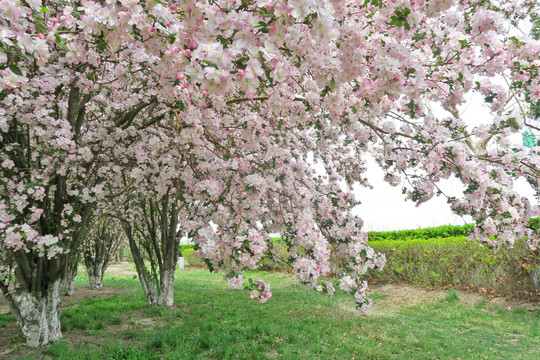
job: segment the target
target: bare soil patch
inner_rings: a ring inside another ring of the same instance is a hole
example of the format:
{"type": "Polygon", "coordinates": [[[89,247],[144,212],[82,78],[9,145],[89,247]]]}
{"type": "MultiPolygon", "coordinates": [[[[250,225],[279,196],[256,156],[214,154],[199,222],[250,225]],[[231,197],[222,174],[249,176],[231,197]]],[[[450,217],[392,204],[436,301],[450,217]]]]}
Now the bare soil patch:
{"type": "MultiPolygon", "coordinates": [[[[412,306],[422,303],[435,301],[446,297],[450,288],[439,288],[429,289],[411,285],[401,284],[376,284],[369,287],[369,292],[374,293],[380,296],[374,303],[370,313],[374,315],[381,314],[387,314],[400,308],[412,306]]],[[[460,301],[467,305],[473,306],[483,301],[488,305],[496,305],[502,308],[509,310],[519,307],[532,311],[540,308],[540,300],[534,296],[512,296],[504,297],[491,294],[483,294],[473,291],[456,290],[460,301]]]]}
{"type": "MultiPolygon", "coordinates": [[[[129,277],[134,278],[132,277],[137,277],[137,274],[135,266],[133,263],[127,263],[121,262],[123,263],[116,263],[112,264],[107,268],[106,273],[106,277],[120,277],[125,278],[129,277]]],[[[81,274],[86,272],[85,268],[82,267],[79,269],[81,274]]]]}

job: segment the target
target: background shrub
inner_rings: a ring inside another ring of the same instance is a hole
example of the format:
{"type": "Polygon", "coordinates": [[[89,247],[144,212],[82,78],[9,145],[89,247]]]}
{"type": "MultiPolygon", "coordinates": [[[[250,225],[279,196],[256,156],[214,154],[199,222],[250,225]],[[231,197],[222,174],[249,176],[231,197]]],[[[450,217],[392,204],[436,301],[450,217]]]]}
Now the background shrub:
{"type": "Polygon", "coordinates": [[[267,253],[262,260],[260,268],[262,270],[282,270],[288,268],[286,262],[285,262],[288,256],[288,248],[286,242],[280,237],[274,237],[270,239],[274,245],[273,249],[271,246],[267,251],[267,253]],[[274,249],[279,249],[279,252],[274,256],[274,249]]]}
{"type": "Polygon", "coordinates": [[[200,267],[204,266],[204,262],[195,256],[195,250],[192,248],[187,248],[182,251],[182,255],[185,259],[186,265],[191,266],[195,266],[200,267]]]}
{"type": "Polygon", "coordinates": [[[183,256],[183,252],[188,249],[194,250],[195,252],[195,245],[193,244],[181,244],[179,248],[179,255],[182,256],[183,256]]]}
{"type": "MultiPolygon", "coordinates": [[[[433,239],[453,237],[464,237],[471,233],[474,229],[474,224],[468,224],[464,225],[446,225],[435,227],[416,229],[391,231],[373,232],[367,232],[369,241],[394,240],[406,240],[429,239],[433,239]]],[[[535,232],[540,231],[540,217],[529,219],[529,227],[535,232]]]]}
{"type": "Polygon", "coordinates": [[[513,249],[504,248],[496,252],[464,237],[449,237],[440,239],[388,240],[382,240],[369,243],[375,251],[385,253],[387,257],[387,264],[382,272],[370,271],[367,276],[386,281],[399,281],[429,285],[467,285],[472,287],[493,289],[499,292],[514,291],[532,291],[539,290],[538,278],[540,274],[540,250],[533,251],[528,247],[526,239],[517,241],[513,249]]]}

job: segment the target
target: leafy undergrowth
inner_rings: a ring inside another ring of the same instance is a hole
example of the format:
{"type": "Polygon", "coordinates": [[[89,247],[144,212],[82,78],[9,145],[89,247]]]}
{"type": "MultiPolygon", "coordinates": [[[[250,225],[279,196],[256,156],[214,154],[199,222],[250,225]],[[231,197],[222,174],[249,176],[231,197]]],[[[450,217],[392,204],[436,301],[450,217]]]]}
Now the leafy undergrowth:
{"type": "Polygon", "coordinates": [[[463,237],[449,237],[450,238],[403,240],[383,240],[368,243],[375,251],[385,253],[388,261],[382,272],[371,272],[367,275],[380,281],[412,283],[422,285],[454,285],[467,286],[473,288],[486,288],[500,293],[523,292],[534,292],[536,286],[534,278],[540,268],[540,250],[532,251],[525,240],[517,241],[513,249],[504,248],[497,252],[489,248],[480,246],[478,242],[473,242],[463,237]]]}
{"type": "MultiPolygon", "coordinates": [[[[27,353],[25,359],[276,359],[540,359],[540,310],[518,308],[510,311],[480,301],[474,306],[464,304],[458,293],[452,290],[444,298],[404,307],[394,307],[364,316],[355,311],[352,298],[343,293],[338,293],[332,298],[296,286],[288,274],[276,273],[259,273],[251,274],[255,279],[259,276],[272,283],[274,297],[264,305],[248,300],[247,292],[230,290],[219,275],[213,275],[203,270],[179,271],[176,286],[174,308],[147,308],[137,280],[127,278],[104,282],[106,287],[118,287],[133,294],[84,300],[72,306],[64,312],[65,339],[45,348],[41,352],[27,353]]],[[[389,301],[384,295],[372,294],[373,301],[389,301]]]]}

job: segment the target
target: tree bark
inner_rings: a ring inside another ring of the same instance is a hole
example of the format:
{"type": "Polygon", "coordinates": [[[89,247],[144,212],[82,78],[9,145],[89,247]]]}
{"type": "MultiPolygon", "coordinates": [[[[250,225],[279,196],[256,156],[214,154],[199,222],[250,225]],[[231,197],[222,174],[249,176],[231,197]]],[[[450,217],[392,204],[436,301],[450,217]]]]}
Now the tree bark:
{"type": "Polygon", "coordinates": [[[169,232],[164,237],[162,247],[164,249],[163,254],[163,263],[160,274],[160,285],[157,305],[172,307],[174,304],[174,286],[175,274],[179,251],[179,238],[176,231],[177,221],[177,216],[174,211],[170,225],[169,232]]]}
{"type": "Polygon", "coordinates": [[[152,277],[150,273],[146,268],[143,257],[140,250],[134,237],[133,230],[129,223],[124,222],[123,225],[124,230],[128,239],[129,245],[134,263],[144,292],[147,298],[149,306],[152,306],[156,304],[157,298],[154,288],[152,277]]]}
{"type": "Polygon", "coordinates": [[[147,271],[143,273],[139,273],[139,278],[144,292],[147,298],[148,304],[149,306],[153,306],[157,305],[157,300],[158,298],[154,289],[154,285],[150,275],[147,271]]]}
{"type": "Polygon", "coordinates": [[[64,289],[64,294],[68,296],[72,296],[74,291],[74,280],[77,274],[78,265],[78,261],[73,260],[71,261],[70,262],[69,260],[62,278],[62,285],[64,289]]]}
{"type": "Polygon", "coordinates": [[[10,307],[16,318],[16,320],[21,329],[29,347],[37,347],[47,345],[61,338],[62,336],[60,322],[61,301],[60,300],[60,286],[61,280],[59,279],[49,283],[47,290],[42,297],[37,296],[23,289],[17,289],[13,292],[7,293],[6,298],[10,307]]]}
{"type": "Polygon", "coordinates": [[[150,306],[174,306],[174,277],[178,258],[180,238],[178,228],[178,218],[180,209],[176,202],[171,202],[169,195],[165,195],[158,201],[144,199],[138,205],[142,207],[139,221],[142,226],[138,227],[126,220],[121,221],[127,237],[134,262],[144,291],[150,306]],[[143,251],[148,258],[150,268],[147,268],[144,260],[143,251]]]}
{"type": "Polygon", "coordinates": [[[95,262],[94,264],[88,265],[88,262],[87,265],[87,271],[91,289],[101,289],[103,286],[103,281],[105,269],[105,264],[102,260],[101,262],[95,262]]]}
{"type": "Polygon", "coordinates": [[[159,294],[156,301],[155,305],[172,307],[174,304],[174,288],[175,268],[171,269],[164,269],[161,274],[161,281],[159,294]]]}

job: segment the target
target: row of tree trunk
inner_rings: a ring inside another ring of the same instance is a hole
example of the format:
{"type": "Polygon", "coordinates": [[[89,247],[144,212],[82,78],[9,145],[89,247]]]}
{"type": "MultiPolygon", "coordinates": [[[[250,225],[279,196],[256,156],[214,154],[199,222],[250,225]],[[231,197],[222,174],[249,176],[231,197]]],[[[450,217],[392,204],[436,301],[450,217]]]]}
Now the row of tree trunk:
{"type": "MultiPolygon", "coordinates": [[[[61,302],[60,294],[62,285],[67,295],[73,294],[78,264],[82,261],[86,267],[91,289],[102,289],[104,273],[119,246],[127,241],[144,292],[147,298],[149,306],[174,306],[174,279],[179,251],[180,235],[178,228],[178,218],[179,208],[176,202],[170,201],[167,195],[158,201],[146,199],[141,200],[140,204],[142,211],[139,221],[128,220],[112,216],[103,217],[93,220],[85,233],[81,232],[81,250],[60,255],[59,259],[63,264],[63,270],[59,270],[61,275],[37,287],[35,292],[31,291],[34,287],[28,285],[31,280],[18,265],[14,267],[17,280],[11,284],[0,281],[0,287],[12,310],[29,346],[34,347],[46,345],[62,337],[60,322],[61,302]]],[[[33,267],[42,266],[44,272],[51,270],[53,264],[47,259],[41,266],[39,262],[31,261],[30,272],[33,267]]]]}

